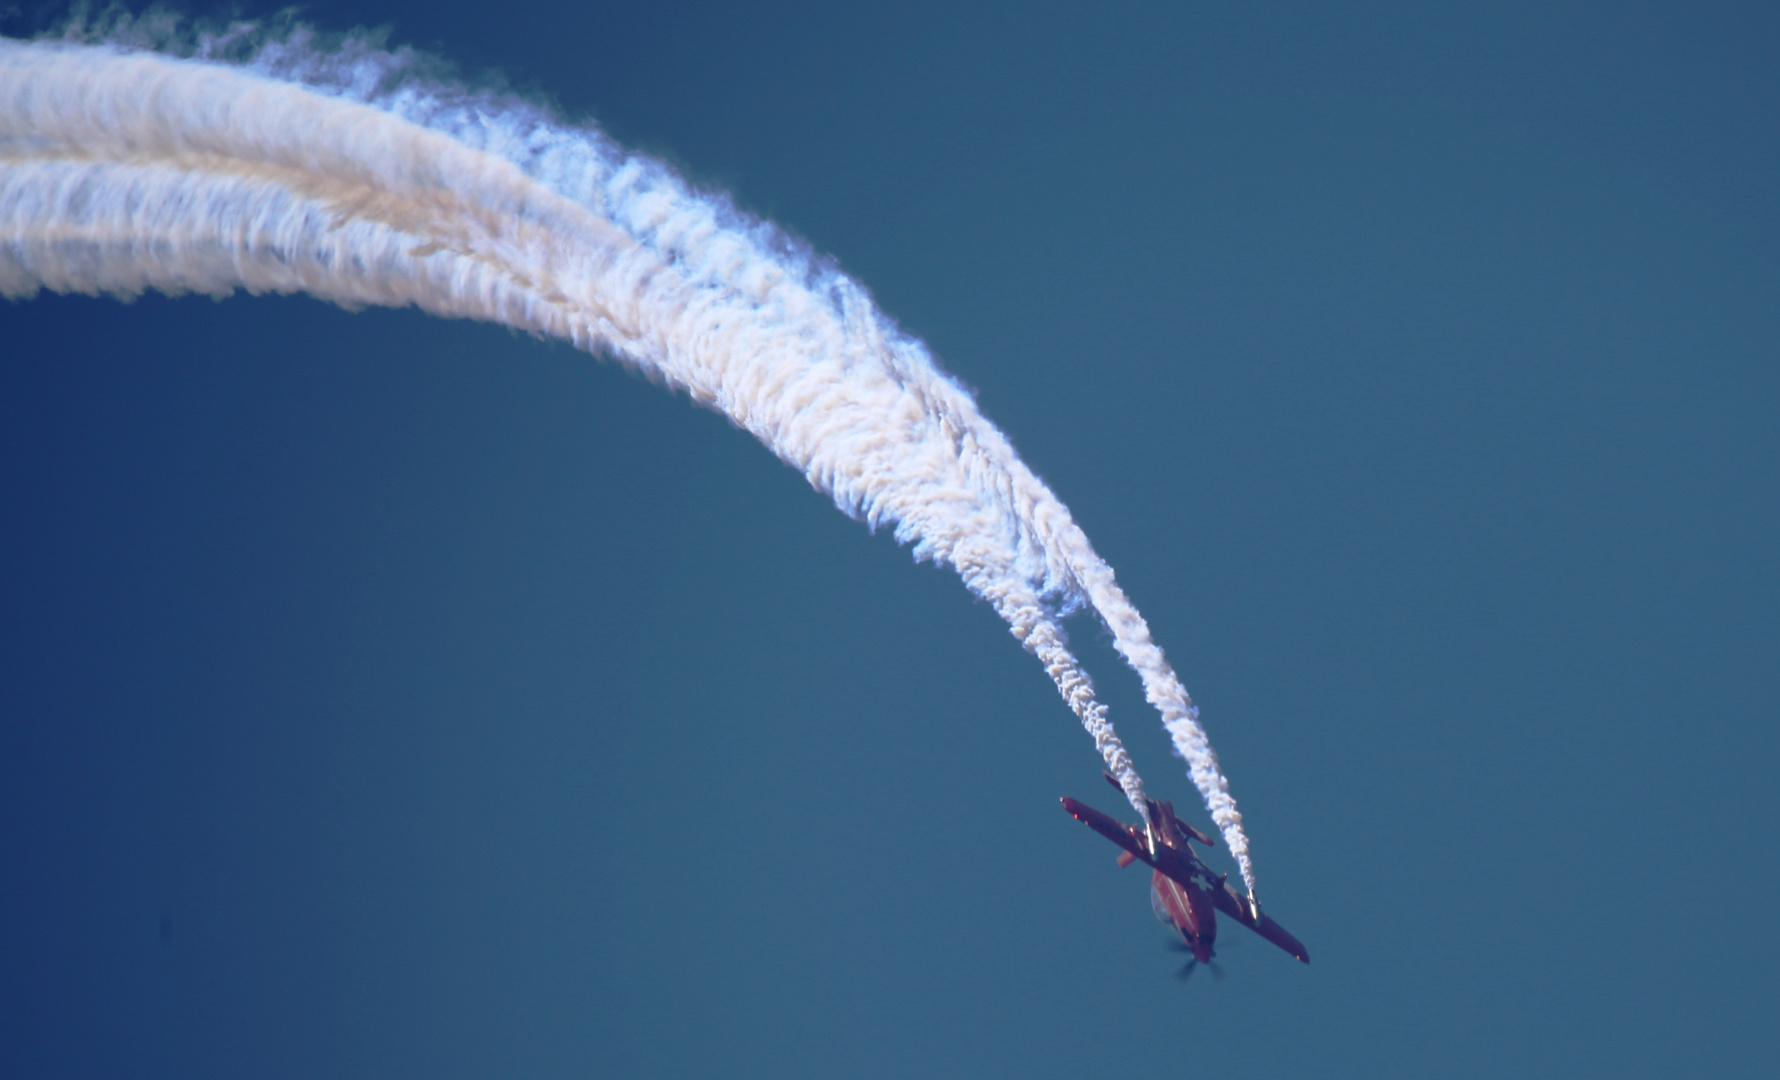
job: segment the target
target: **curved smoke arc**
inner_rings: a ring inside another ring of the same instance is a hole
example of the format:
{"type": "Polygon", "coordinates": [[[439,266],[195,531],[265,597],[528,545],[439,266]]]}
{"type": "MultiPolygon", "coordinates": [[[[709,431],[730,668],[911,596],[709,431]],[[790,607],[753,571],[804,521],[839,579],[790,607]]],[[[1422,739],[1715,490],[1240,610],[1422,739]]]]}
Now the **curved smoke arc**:
{"type": "Polygon", "coordinates": [[[860,521],[889,526],[917,557],[953,567],[1040,660],[1140,814],[1143,785],[1062,632],[1061,618],[1085,605],[1098,613],[1162,719],[1254,897],[1254,877],[1241,819],[1190,698],[1106,564],[1062,504],[919,341],[900,332],[853,280],[720,197],[697,191],[661,163],[627,152],[593,129],[566,125],[535,106],[416,79],[413,54],[384,52],[361,40],[321,49],[304,30],[239,46],[252,29],[235,28],[236,39],[203,38],[183,56],[106,42],[0,40],[0,295],[24,299],[44,290],[131,296],[152,288],[169,294],[304,293],[345,305],[413,305],[433,314],[494,322],[610,356],[725,414],[860,521]]]}

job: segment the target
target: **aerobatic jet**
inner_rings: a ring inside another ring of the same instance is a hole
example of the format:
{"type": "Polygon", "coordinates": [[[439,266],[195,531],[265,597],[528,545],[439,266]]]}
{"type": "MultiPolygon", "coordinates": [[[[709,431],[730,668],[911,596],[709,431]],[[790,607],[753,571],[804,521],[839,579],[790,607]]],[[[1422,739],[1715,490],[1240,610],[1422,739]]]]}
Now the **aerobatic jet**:
{"type": "MultiPolygon", "coordinates": [[[[1151,887],[1152,908],[1159,919],[1175,928],[1198,963],[1209,963],[1213,955],[1217,931],[1216,915],[1219,910],[1305,963],[1309,963],[1306,948],[1272,918],[1251,905],[1227,880],[1228,875],[1214,875],[1191,847],[1188,838],[1213,848],[1216,839],[1177,819],[1171,803],[1145,798],[1149,820],[1144,827],[1128,825],[1066,796],[1060,802],[1069,813],[1123,849],[1117,860],[1121,868],[1140,860],[1153,868],[1151,887]]],[[[1117,788],[1117,781],[1109,775],[1105,778],[1117,788]]]]}

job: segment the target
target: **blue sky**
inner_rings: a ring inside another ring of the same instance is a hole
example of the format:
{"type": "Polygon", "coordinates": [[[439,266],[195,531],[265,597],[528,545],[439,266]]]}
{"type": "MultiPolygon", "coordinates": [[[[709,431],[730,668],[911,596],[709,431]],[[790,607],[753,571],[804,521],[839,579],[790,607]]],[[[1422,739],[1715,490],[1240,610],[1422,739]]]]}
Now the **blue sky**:
{"type": "MultiPolygon", "coordinates": [[[[0,307],[6,658],[0,662],[0,1016],[15,1075],[1066,1076],[1206,1070],[1227,1076],[1761,1076],[1772,1060],[1776,634],[1776,18],[1760,6],[1129,5],[1113,16],[1062,5],[499,5],[312,4],[306,18],[336,30],[366,23],[589,118],[829,251],[957,374],[1082,521],[1197,697],[1251,829],[1264,900],[1312,951],[1308,968],[1229,928],[1220,946],[1227,979],[1180,982],[1139,876],[1055,806],[1065,793],[1116,808],[1091,747],[1030,657],[955,582],[845,518],[726,421],[566,347],[405,311],[344,312],[304,299],[42,299],[0,307]]],[[[1193,796],[1136,684],[1091,622],[1072,629],[1150,785],[1185,806],[1193,796]]]]}

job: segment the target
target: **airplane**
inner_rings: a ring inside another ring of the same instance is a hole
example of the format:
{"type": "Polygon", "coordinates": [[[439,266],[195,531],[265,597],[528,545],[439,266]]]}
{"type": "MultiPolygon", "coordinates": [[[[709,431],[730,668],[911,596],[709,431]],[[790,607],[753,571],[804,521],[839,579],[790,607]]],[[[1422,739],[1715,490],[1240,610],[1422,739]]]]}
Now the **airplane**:
{"type": "MultiPolygon", "coordinates": [[[[1176,928],[1197,963],[1211,962],[1217,931],[1216,915],[1219,910],[1304,963],[1309,963],[1307,949],[1278,923],[1247,901],[1228,881],[1228,873],[1217,877],[1190,847],[1189,838],[1211,848],[1216,839],[1177,819],[1171,803],[1145,798],[1148,820],[1144,828],[1128,825],[1066,796],[1061,801],[1066,811],[1123,849],[1117,860],[1121,868],[1141,860],[1153,868],[1151,887],[1152,908],[1159,920],[1176,928]]],[[[1112,776],[1105,775],[1111,785],[1120,786],[1112,776]]]]}

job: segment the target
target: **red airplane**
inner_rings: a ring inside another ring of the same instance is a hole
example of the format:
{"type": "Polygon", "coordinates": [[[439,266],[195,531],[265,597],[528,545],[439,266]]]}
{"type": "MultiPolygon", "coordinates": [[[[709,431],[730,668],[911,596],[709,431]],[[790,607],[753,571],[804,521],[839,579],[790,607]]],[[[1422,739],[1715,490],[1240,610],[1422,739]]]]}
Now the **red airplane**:
{"type": "MultiPolygon", "coordinates": [[[[1158,919],[1176,928],[1197,962],[1210,963],[1217,933],[1216,914],[1220,910],[1304,963],[1310,962],[1305,947],[1269,916],[1254,908],[1227,881],[1228,875],[1215,876],[1189,845],[1188,837],[1208,847],[1216,846],[1213,838],[1176,818],[1171,803],[1146,798],[1149,821],[1146,827],[1130,826],[1066,796],[1060,802],[1070,814],[1124,849],[1117,859],[1121,868],[1140,860],[1153,867],[1151,890],[1152,907],[1158,919]]],[[[1105,778],[1117,788],[1117,781],[1109,775],[1105,778]]]]}

